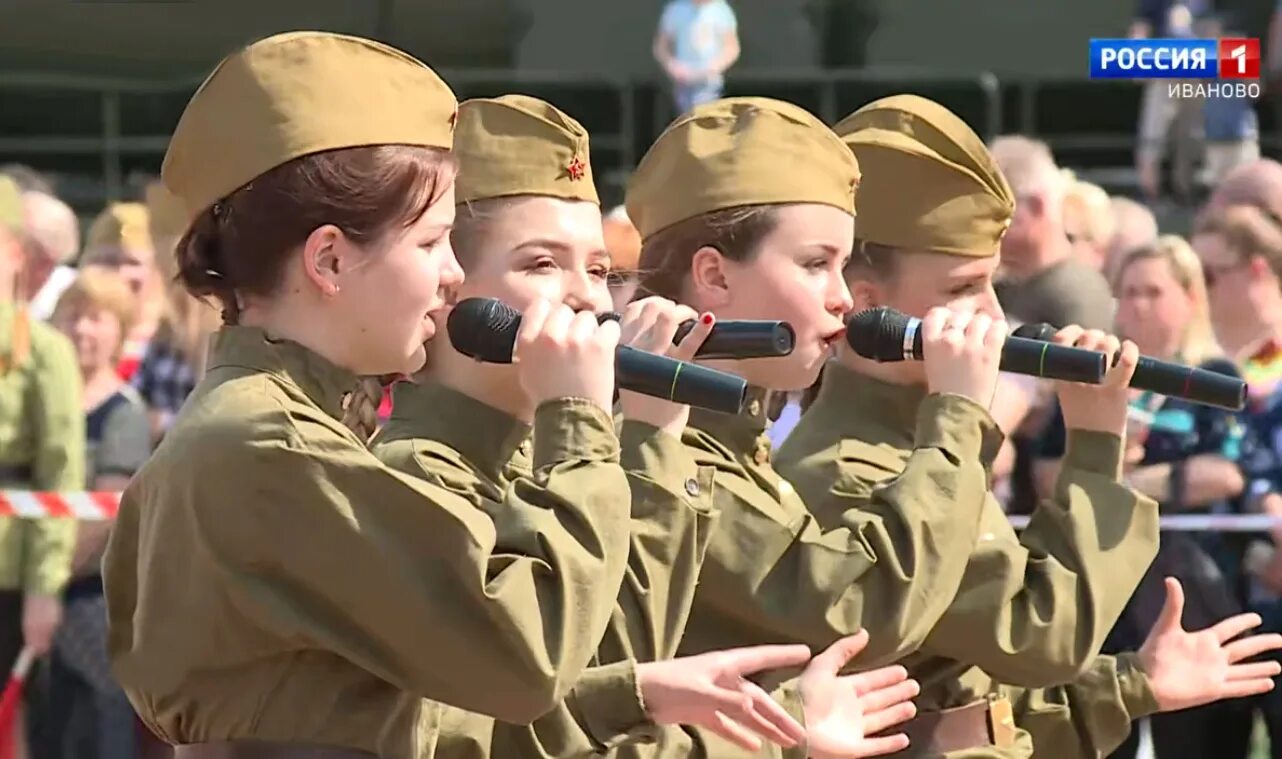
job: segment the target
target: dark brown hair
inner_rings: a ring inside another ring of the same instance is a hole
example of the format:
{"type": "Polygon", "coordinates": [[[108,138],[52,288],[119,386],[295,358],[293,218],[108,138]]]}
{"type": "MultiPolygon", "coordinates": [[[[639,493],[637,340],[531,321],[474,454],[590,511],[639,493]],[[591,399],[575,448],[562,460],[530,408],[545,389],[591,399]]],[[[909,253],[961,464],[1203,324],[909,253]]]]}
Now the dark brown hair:
{"type": "Polygon", "coordinates": [[[315,228],[332,223],[356,243],[372,243],[389,232],[409,226],[448,189],[456,165],[449,151],[423,147],[389,145],[341,149],[300,157],[268,171],[199,215],[177,245],[178,279],[196,297],[214,296],[222,303],[224,323],[235,324],[239,316],[237,293],[264,296],[272,294],[281,282],[289,255],[315,228]]]}
{"type": "Polygon", "coordinates": [[[754,255],[763,239],[776,228],[777,220],[774,205],[756,205],[739,207],[706,213],[677,223],[653,234],[643,242],[638,264],[639,283],[634,299],[656,296],[679,301],[686,277],[690,271],[694,255],[703,247],[715,248],[732,261],[747,261],[754,255]]]}

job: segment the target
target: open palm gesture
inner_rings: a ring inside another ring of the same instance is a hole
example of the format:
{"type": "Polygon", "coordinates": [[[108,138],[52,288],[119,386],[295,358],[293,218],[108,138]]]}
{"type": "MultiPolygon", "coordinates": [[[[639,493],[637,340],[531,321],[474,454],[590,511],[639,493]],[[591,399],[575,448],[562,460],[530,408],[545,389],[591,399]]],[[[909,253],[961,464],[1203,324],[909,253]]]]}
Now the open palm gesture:
{"type": "Polygon", "coordinates": [[[1282,634],[1260,634],[1233,640],[1262,623],[1260,616],[1252,613],[1236,615],[1203,630],[1192,632],[1183,629],[1181,623],[1185,597],[1181,585],[1175,578],[1166,578],[1166,600],[1158,619],[1139,652],[1139,657],[1161,711],[1169,712],[1207,704],[1218,700],[1244,697],[1268,692],[1274,688],[1273,678],[1282,671],[1282,666],[1272,661],[1242,663],[1247,659],[1269,651],[1282,649],[1282,634]]]}
{"type": "Polygon", "coordinates": [[[907,678],[907,672],[902,666],[892,666],[857,674],[842,676],[838,673],[868,642],[867,631],[839,640],[823,652],[813,658],[801,676],[800,689],[804,705],[809,756],[815,759],[855,759],[878,756],[900,751],[908,746],[908,738],[902,734],[879,737],[868,737],[911,719],[917,711],[911,701],[920,691],[918,683],[907,678]]]}

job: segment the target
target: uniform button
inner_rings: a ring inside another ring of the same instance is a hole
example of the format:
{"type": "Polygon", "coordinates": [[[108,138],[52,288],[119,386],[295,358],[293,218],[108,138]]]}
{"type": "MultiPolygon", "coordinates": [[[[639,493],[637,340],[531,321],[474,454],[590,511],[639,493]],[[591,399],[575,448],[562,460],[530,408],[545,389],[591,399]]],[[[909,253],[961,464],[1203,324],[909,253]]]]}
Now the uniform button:
{"type": "Polygon", "coordinates": [[[694,478],[690,478],[685,481],[684,486],[688,495],[692,496],[698,496],[700,492],[700,488],[698,483],[694,478]]]}

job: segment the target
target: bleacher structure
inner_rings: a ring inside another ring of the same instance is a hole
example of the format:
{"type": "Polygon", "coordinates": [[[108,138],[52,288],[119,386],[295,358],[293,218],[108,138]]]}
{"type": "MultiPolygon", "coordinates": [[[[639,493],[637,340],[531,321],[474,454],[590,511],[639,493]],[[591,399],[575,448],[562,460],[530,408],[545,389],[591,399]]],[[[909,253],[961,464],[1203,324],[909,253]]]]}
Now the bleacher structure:
{"type": "MultiPolygon", "coordinates": [[[[763,95],[793,101],[832,123],[872,99],[897,92],[913,92],[937,99],[959,113],[986,138],[1008,131],[1035,135],[1050,143],[1061,163],[1113,191],[1133,195],[1137,187],[1132,162],[1140,88],[1138,84],[1065,79],[999,77],[991,72],[958,72],[876,67],[793,71],[736,69],[728,79],[726,93],[763,95]]],[[[109,200],[125,198],[137,190],[132,177],[157,173],[172,128],[199,80],[186,79],[166,81],[0,71],[0,162],[26,162],[57,177],[60,192],[79,210],[91,214],[109,200]]],[[[584,76],[559,72],[464,69],[441,72],[462,98],[518,92],[546,98],[579,118],[592,134],[593,160],[604,203],[619,203],[625,181],[639,156],[673,116],[664,84],[655,80],[584,76]]],[[[1271,127],[1271,114],[1262,106],[1266,154],[1282,148],[1271,127]]]]}

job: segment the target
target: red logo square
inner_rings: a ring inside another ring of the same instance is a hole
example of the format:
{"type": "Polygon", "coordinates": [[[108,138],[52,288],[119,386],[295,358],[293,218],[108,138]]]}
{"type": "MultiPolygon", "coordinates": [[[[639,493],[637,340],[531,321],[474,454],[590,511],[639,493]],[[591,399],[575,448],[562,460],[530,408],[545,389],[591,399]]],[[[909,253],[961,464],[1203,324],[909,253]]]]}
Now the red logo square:
{"type": "Polygon", "coordinates": [[[1220,79],[1258,79],[1260,74],[1260,42],[1258,38],[1224,38],[1219,40],[1218,51],[1218,69],[1220,79]]]}

